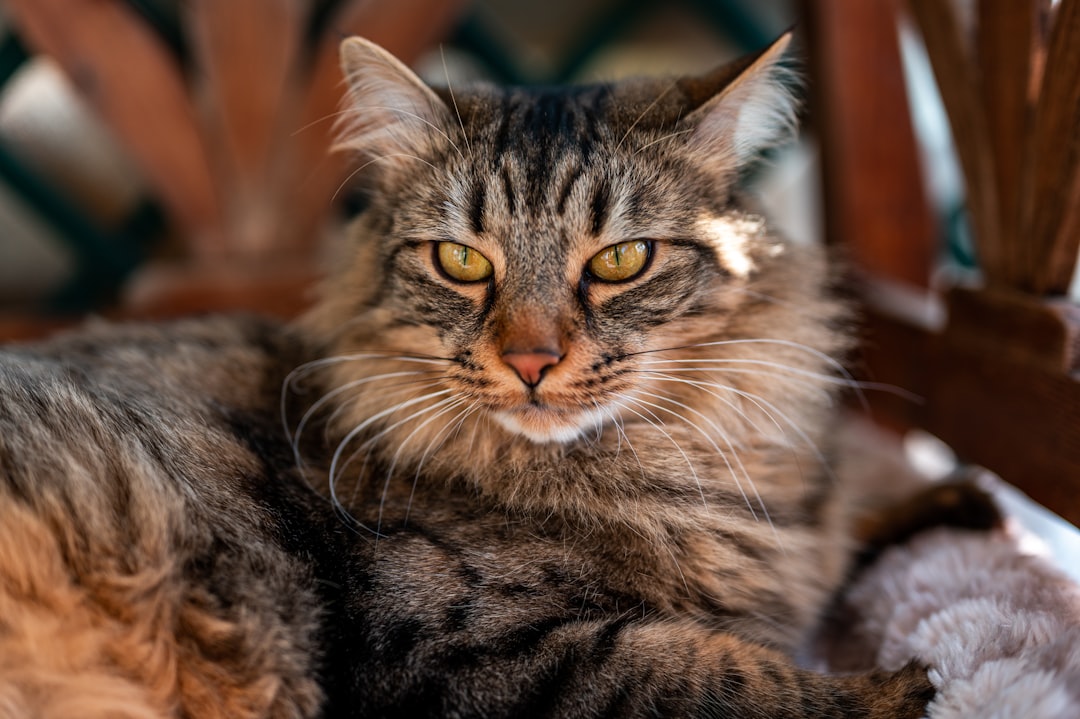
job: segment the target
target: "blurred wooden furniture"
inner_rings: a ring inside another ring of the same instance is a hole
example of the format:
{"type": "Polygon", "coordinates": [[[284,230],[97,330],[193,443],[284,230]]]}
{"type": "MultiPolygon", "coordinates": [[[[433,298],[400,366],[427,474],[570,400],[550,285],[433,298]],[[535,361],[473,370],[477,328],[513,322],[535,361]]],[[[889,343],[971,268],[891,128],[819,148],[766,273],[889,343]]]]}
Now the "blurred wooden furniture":
{"type": "Polygon", "coordinates": [[[338,43],[347,36],[361,33],[409,62],[448,33],[466,2],[455,0],[6,0],[6,7],[22,40],[34,51],[52,56],[64,69],[74,85],[128,149],[181,239],[181,248],[167,261],[139,268],[122,311],[132,315],[163,316],[213,309],[252,309],[284,315],[295,314],[305,303],[305,292],[316,272],[316,255],[345,173],[344,158],[327,155],[343,89],[338,63],[338,43]],[[173,12],[175,24],[154,22],[173,12]]]}
{"type": "Polygon", "coordinates": [[[924,39],[949,118],[967,188],[967,210],[983,279],[977,287],[944,286],[931,280],[937,238],[920,177],[897,49],[897,3],[890,0],[808,0],[804,3],[817,93],[816,108],[823,149],[828,237],[848,248],[865,281],[868,329],[865,359],[871,378],[900,386],[926,399],[920,404],[884,395],[870,395],[878,417],[898,427],[923,427],[947,442],[963,459],[991,469],[1073,523],[1080,523],[1080,311],[1066,296],[1076,266],[1080,232],[1080,0],[967,1],[975,22],[968,28],[949,1],[909,0],[907,7],[924,39]],[[945,321],[939,323],[904,308],[943,304],[945,321]]]}

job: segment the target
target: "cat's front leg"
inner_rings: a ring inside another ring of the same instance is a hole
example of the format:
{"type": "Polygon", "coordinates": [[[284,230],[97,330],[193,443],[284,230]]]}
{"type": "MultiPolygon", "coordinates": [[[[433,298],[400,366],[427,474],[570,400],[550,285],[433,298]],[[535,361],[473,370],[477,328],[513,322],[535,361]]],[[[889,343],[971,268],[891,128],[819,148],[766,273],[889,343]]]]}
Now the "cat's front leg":
{"type": "Polygon", "coordinates": [[[629,627],[623,640],[629,656],[622,659],[628,669],[621,692],[631,685],[643,701],[634,711],[597,714],[601,716],[654,716],[638,710],[653,704],[660,710],[655,716],[679,716],[724,719],[749,717],[803,719],[913,719],[924,716],[925,707],[935,694],[924,668],[911,664],[896,672],[876,671],[862,674],[842,676],[820,674],[797,667],[784,655],[729,635],[712,633],[698,637],[696,628],[660,624],[629,627]]]}
{"type": "Polygon", "coordinates": [[[842,676],[818,674],[796,667],[785,655],[690,622],[615,619],[582,621],[574,618],[538,618],[526,625],[503,628],[483,641],[467,632],[431,634],[415,622],[367,637],[374,655],[355,664],[349,707],[361,716],[394,717],[457,717],[583,719],[592,717],[730,719],[749,717],[781,719],[916,719],[935,693],[922,668],[912,665],[895,673],[879,672],[842,676]],[[394,646],[407,637],[409,650],[397,653],[394,646]]]}

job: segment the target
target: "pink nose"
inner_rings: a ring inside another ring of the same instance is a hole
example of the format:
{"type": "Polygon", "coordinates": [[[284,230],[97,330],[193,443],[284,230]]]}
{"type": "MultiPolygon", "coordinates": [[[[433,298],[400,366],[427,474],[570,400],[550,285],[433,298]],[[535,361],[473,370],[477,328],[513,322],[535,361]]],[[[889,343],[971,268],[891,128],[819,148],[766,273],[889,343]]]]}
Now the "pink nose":
{"type": "Polygon", "coordinates": [[[513,368],[523,382],[530,387],[534,387],[539,384],[546,369],[557,364],[561,359],[561,355],[548,351],[541,351],[523,352],[507,351],[502,354],[503,361],[508,365],[513,368]]]}

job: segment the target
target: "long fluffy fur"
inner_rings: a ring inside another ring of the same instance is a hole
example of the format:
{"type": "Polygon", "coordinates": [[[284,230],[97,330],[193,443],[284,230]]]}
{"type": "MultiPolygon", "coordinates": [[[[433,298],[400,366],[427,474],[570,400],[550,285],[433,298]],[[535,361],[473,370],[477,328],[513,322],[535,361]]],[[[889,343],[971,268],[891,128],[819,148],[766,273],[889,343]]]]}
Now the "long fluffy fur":
{"type": "Polygon", "coordinates": [[[93,328],[33,349],[9,349],[0,360],[0,633],[0,713],[4,716],[150,717],[182,713],[203,717],[291,717],[311,715],[322,699],[315,675],[319,656],[313,644],[317,615],[314,597],[297,588],[308,581],[308,569],[266,541],[273,523],[252,527],[260,509],[237,490],[236,479],[261,475],[263,463],[233,432],[227,416],[266,401],[263,391],[281,381],[268,350],[275,346],[285,362],[294,354],[285,337],[272,337],[266,324],[207,319],[168,327],[93,328]]]}

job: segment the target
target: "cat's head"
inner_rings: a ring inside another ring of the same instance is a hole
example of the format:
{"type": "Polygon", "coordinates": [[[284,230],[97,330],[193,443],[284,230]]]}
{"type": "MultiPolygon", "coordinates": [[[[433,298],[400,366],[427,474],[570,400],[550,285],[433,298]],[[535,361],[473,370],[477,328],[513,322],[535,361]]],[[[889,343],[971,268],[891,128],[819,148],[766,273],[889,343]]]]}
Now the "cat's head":
{"type": "Polygon", "coordinates": [[[340,419],[359,436],[393,433],[396,441],[434,448],[462,424],[489,421],[492,432],[541,444],[587,441],[612,423],[663,425],[675,414],[698,413],[708,421],[765,396],[751,384],[762,381],[797,395],[805,389],[784,378],[823,370],[819,355],[841,346],[825,326],[839,310],[820,294],[823,270],[816,255],[800,265],[760,218],[739,207],[734,183],[763,149],[790,138],[796,108],[783,61],[789,40],[786,36],[758,55],[700,77],[635,81],[568,88],[506,89],[486,86],[432,90],[382,48],[355,38],[342,45],[343,67],[351,90],[340,145],[357,156],[356,173],[366,179],[372,198],[347,255],[310,321],[326,341],[340,419]],[[745,388],[740,396],[715,389],[717,381],[745,388]]]}

